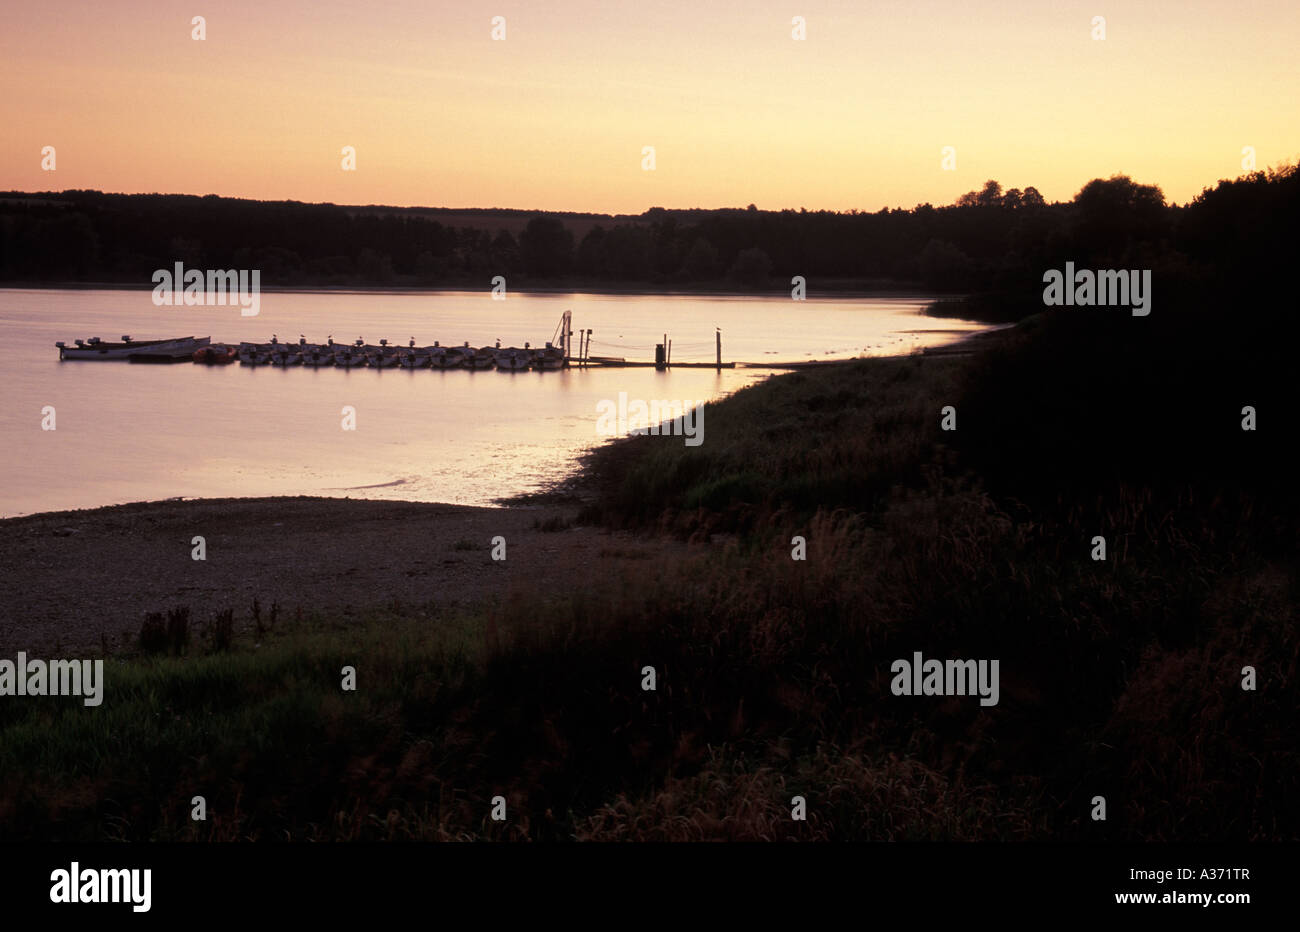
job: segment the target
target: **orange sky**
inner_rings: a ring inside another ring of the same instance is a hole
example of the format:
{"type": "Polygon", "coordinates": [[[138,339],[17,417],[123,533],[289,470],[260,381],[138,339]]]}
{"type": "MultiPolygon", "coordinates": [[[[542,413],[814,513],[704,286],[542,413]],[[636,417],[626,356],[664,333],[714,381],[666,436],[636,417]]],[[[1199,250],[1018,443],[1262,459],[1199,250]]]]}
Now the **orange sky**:
{"type": "Polygon", "coordinates": [[[153,191],[344,203],[498,207],[638,213],[651,206],[864,209],[946,202],[994,177],[1008,187],[1036,186],[1049,199],[1068,199],[1090,178],[1125,172],[1182,203],[1218,179],[1241,174],[1242,147],[1254,146],[1259,167],[1300,158],[1300,4],[1292,0],[1141,0],[1134,2],[887,0],[538,0],[236,2],[116,0],[102,4],[44,0],[5,6],[0,29],[0,189],[153,191]],[[56,147],[57,171],[41,171],[42,146],[56,147]],[[344,145],[357,148],[357,171],[340,169],[344,145]],[[193,15],[206,16],[206,41],[191,39],[193,15]],[[656,170],[642,171],[642,146],[656,147],[656,170]],[[506,16],[506,40],[489,36],[494,15],[506,16]],[[1106,40],[1090,38],[1095,15],[1106,16],[1106,40]],[[941,168],[942,147],[956,148],[956,171],[941,168]],[[807,40],[790,38],[795,15],[807,21],[807,40]]]}

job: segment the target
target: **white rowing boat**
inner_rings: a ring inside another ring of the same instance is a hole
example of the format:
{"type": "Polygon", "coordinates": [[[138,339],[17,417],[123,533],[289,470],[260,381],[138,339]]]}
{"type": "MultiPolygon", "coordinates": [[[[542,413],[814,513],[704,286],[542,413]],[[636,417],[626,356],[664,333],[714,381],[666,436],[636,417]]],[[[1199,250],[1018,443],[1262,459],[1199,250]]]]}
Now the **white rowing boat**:
{"type": "Polygon", "coordinates": [[[75,341],[75,346],[69,347],[62,341],[55,342],[60,354],[60,359],[73,360],[129,360],[132,356],[177,357],[191,357],[195,351],[210,344],[210,337],[197,338],[192,336],[171,339],[136,341],[125,335],[120,342],[105,342],[97,337],[75,341]]]}

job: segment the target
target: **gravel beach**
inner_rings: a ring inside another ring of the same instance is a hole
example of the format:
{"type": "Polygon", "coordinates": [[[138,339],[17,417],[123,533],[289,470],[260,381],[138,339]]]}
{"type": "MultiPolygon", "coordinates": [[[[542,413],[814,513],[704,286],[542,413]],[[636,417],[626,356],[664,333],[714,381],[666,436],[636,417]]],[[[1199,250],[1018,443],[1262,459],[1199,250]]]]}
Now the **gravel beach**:
{"type": "Polygon", "coordinates": [[[512,590],[558,584],[604,570],[619,573],[628,559],[642,559],[687,546],[667,539],[631,537],[588,526],[545,531],[537,526],[557,517],[563,525],[570,513],[557,507],[483,507],[344,499],[297,497],[152,502],[0,520],[0,657],[22,650],[34,655],[58,650],[70,656],[99,650],[106,639],[111,651],[134,649],[144,613],[188,604],[193,624],[207,621],[217,609],[234,608],[237,631],[251,627],[251,601],[259,599],[264,618],[278,601],[282,618],[317,612],[339,619],[392,605],[487,606],[507,598],[512,590]],[[492,560],[492,538],[505,537],[507,559],[492,560]],[[195,536],[205,538],[206,560],[193,560],[195,536]]]}

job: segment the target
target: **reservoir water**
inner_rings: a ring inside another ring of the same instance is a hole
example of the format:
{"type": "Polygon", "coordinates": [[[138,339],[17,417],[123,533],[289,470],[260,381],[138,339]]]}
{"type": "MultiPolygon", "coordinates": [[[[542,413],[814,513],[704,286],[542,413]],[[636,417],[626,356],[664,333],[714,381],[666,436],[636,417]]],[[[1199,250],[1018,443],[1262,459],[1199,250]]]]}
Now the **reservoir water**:
{"type": "Polygon", "coordinates": [[[982,324],[925,317],[926,297],[808,299],[753,297],[563,294],[512,294],[502,302],[483,292],[391,293],[262,293],[258,316],[242,317],[238,307],[156,307],[148,290],[0,290],[0,373],[4,402],[0,407],[0,517],[165,498],[320,495],[480,504],[542,487],[570,470],[581,453],[604,440],[597,432],[598,403],[618,399],[711,401],[774,373],[762,363],[894,354],[949,343],[982,324]],[[721,331],[724,360],[750,364],[731,369],[590,368],[539,373],[176,365],[59,361],[55,340],[210,336],[214,342],[294,342],[354,341],[430,344],[539,345],[551,338],[564,310],[572,310],[574,331],[592,329],[592,354],[650,361],[665,331],[673,342],[672,361],[713,361],[715,329],[721,331]],[[344,406],[354,408],[356,430],[342,430],[344,406]],[[54,430],[41,429],[47,407],[54,408],[54,430]]]}

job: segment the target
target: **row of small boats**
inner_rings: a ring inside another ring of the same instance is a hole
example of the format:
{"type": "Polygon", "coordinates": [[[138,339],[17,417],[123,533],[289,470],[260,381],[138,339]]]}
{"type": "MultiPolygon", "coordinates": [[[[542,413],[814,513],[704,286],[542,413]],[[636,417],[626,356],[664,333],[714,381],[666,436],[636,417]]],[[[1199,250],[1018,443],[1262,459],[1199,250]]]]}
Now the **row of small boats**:
{"type": "Polygon", "coordinates": [[[494,347],[471,347],[467,341],[462,346],[444,346],[437,342],[430,346],[416,346],[414,338],[404,348],[381,339],[376,346],[359,339],[350,344],[336,343],[331,336],[325,344],[311,344],[302,336],[296,344],[280,342],[274,334],[270,343],[211,344],[194,350],[193,358],[196,363],[216,365],[233,363],[236,359],[243,365],[256,365],[358,368],[457,369],[512,371],[561,369],[565,364],[564,351],[548,342],[543,348],[535,348],[526,342],[523,348],[501,347],[499,340],[494,347]]]}

